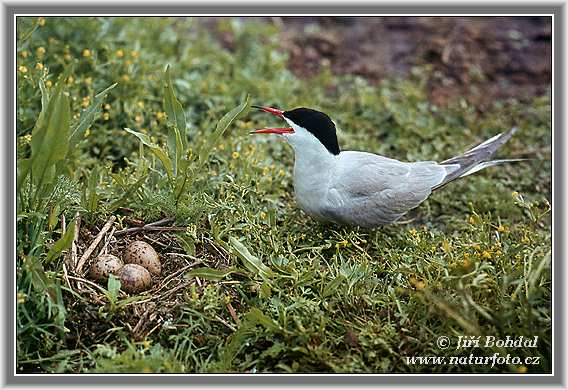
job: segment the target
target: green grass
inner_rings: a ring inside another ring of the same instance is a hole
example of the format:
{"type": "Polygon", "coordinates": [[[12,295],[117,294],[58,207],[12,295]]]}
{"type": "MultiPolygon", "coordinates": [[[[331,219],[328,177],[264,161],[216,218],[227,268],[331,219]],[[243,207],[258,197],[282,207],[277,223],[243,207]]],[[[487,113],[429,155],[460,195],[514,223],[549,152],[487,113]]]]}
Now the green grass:
{"type": "Polygon", "coordinates": [[[551,195],[551,108],[549,95],[530,102],[500,101],[481,114],[463,99],[448,107],[435,107],[425,98],[429,67],[416,67],[408,78],[387,80],[375,86],[358,77],[338,77],[325,70],[313,80],[300,80],[286,69],[286,55],[279,51],[277,27],[229,20],[220,22],[219,29],[233,38],[234,51],[223,49],[195,20],[159,18],[18,18],[17,187],[17,365],[19,372],[389,372],[551,372],[551,229],[549,212],[551,195]],[[324,225],[309,218],[295,205],[292,182],[293,150],[275,138],[248,135],[249,131],[275,122],[271,117],[248,110],[249,102],[287,108],[306,106],[328,112],[339,126],[342,149],[366,150],[404,160],[443,160],[516,124],[520,131],[502,150],[502,156],[528,156],[529,161],[487,170],[444,187],[398,224],[373,230],[324,225]],[[190,273],[175,280],[188,286],[166,298],[154,299],[154,309],[110,290],[95,299],[65,281],[63,263],[69,256],[75,212],[82,216],[81,231],[96,234],[110,215],[118,215],[117,230],[130,226],[128,220],[151,222],[171,216],[176,226],[188,226],[187,233],[154,233],[149,237],[172,246],[160,248],[167,272],[174,272],[178,264],[164,253],[175,250],[200,261],[190,273]],[[454,346],[459,335],[539,337],[538,348],[443,350],[435,346],[438,336],[448,336],[454,346]],[[406,356],[486,356],[496,354],[541,357],[539,365],[406,365],[406,356]],[[133,330],[145,309],[155,313],[140,339],[133,330]],[[239,324],[229,315],[229,305],[235,310],[239,324]],[[44,114],[40,115],[43,100],[39,85],[44,85],[44,114]],[[67,236],[62,231],[62,216],[67,220],[67,236]],[[170,64],[171,84],[163,70],[170,64]]]}

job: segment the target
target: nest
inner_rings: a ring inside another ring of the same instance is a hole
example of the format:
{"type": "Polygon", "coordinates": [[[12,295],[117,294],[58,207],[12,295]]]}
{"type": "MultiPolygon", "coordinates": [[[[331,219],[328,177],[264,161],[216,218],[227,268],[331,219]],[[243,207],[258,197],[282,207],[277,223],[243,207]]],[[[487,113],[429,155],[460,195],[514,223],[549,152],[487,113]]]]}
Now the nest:
{"type": "MultiPolygon", "coordinates": [[[[70,253],[66,257],[63,269],[63,277],[67,286],[74,294],[66,294],[65,303],[68,310],[68,342],[81,343],[100,343],[107,340],[109,330],[118,328],[128,331],[135,340],[143,340],[161,328],[177,330],[175,315],[190,298],[190,292],[192,284],[200,292],[209,282],[196,277],[188,279],[184,275],[191,269],[202,266],[220,269],[227,268],[230,254],[210,240],[203,245],[196,248],[195,256],[187,254],[176,234],[186,231],[188,227],[178,226],[166,226],[174,220],[167,218],[156,222],[145,224],[141,222],[132,227],[117,231],[115,226],[116,216],[111,216],[102,228],[94,227],[81,227],[81,219],[77,213],[75,234],[70,253]],[[146,241],[158,252],[162,267],[160,276],[153,275],[150,289],[136,295],[132,300],[124,301],[131,296],[121,290],[116,302],[122,302],[109,318],[101,318],[101,313],[107,312],[110,304],[106,285],[91,279],[89,275],[89,269],[97,257],[102,254],[112,254],[122,259],[125,248],[132,242],[137,240],[146,241]]],[[[239,320],[232,306],[228,302],[227,309],[234,322],[238,325],[239,320]]],[[[234,332],[235,327],[220,317],[216,319],[234,332]]],[[[235,281],[215,282],[229,285],[235,281]]]]}

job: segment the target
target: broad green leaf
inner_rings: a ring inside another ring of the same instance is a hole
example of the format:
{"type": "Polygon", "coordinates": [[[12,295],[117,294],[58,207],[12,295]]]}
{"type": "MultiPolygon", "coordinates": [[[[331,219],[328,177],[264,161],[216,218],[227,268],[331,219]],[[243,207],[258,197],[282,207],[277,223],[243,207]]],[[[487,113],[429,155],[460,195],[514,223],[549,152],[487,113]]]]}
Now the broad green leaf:
{"type": "Polygon", "coordinates": [[[273,320],[269,317],[263,313],[257,308],[252,308],[246,315],[246,319],[254,323],[264,326],[267,330],[274,331],[278,331],[282,328],[273,320]]]}
{"type": "Polygon", "coordinates": [[[181,104],[177,99],[174,92],[169,71],[169,64],[164,73],[164,97],[163,101],[164,109],[167,115],[168,122],[173,126],[177,127],[178,130],[184,134],[186,129],[186,118],[185,113],[181,104]]]}
{"type": "Polygon", "coordinates": [[[98,204],[100,198],[97,192],[98,185],[100,176],[99,169],[96,165],[91,172],[88,179],[88,184],[84,190],[84,204],[86,209],[91,213],[96,212],[98,204]]]}
{"type": "Polygon", "coordinates": [[[223,116],[218,123],[216,128],[209,138],[206,144],[204,144],[199,153],[199,160],[201,164],[205,163],[213,147],[224,133],[235,120],[246,112],[250,109],[250,97],[251,96],[247,95],[245,101],[235,108],[223,116]]]}
{"type": "Polygon", "coordinates": [[[162,163],[164,167],[169,178],[171,179],[173,174],[173,168],[172,163],[170,159],[164,150],[157,145],[153,143],[148,135],[132,130],[128,128],[124,128],[124,130],[136,136],[142,143],[150,148],[150,149],[162,163]]]}
{"type": "Polygon", "coordinates": [[[38,186],[51,181],[45,179],[53,179],[56,174],[47,173],[49,169],[54,167],[57,161],[64,159],[68,149],[68,141],[70,117],[70,110],[68,97],[63,93],[63,85],[64,79],[61,79],[56,87],[54,92],[50,98],[46,108],[42,110],[32,132],[31,151],[31,171],[35,182],[38,186]]]}
{"type": "Polygon", "coordinates": [[[157,148],[158,146],[151,141],[150,137],[146,134],[134,131],[129,128],[124,128],[124,130],[136,136],[144,145],[149,147],[152,148],[157,148]]]}
{"type": "Polygon", "coordinates": [[[46,258],[45,262],[49,263],[58,257],[62,252],[70,247],[73,240],[75,228],[75,220],[73,220],[67,229],[65,233],[53,246],[49,251],[46,258]]]}
{"type": "Polygon", "coordinates": [[[177,176],[180,169],[179,165],[184,153],[184,147],[182,138],[179,130],[175,127],[170,127],[167,141],[169,154],[171,160],[173,165],[173,175],[177,176]]]}
{"type": "Polygon", "coordinates": [[[20,159],[22,160],[17,160],[16,164],[17,168],[17,192],[21,191],[21,188],[27,175],[28,175],[31,164],[31,159],[20,159]]]}
{"type": "Polygon", "coordinates": [[[41,102],[42,110],[47,109],[47,108],[49,101],[49,94],[45,86],[43,79],[42,78],[39,82],[39,86],[41,93],[41,102]]]}
{"type": "Polygon", "coordinates": [[[197,268],[190,271],[185,274],[186,278],[198,277],[207,280],[215,281],[219,281],[223,279],[230,274],[234,272],[234,270],[222,270],[214,269],[206,267],[200,267],[202,268],[197,268]]]}
{"type": "Polygon", "coordinates": [[[244,264],[247,269],[257,275],[266,280],[272,275],[272,270],[261,262],[259,258],[251,254],[247,248],[243,244],[233,237],[230,237],[229,241],[232,247],[236,250],[244,264]]]}
{"type": "Polygon", "coordinates": [[[113,304],[117,301],[119,292],[121,286],[121,282],[120,281],[115,275],[111,274],[109,274],[107,285],[108,297],[111,303],[112,304],[113,304]]]}
{"type": "Polygon", "coordinates": [[[214,133],[216,139],[220,137],[234,121],[250,108],[250,97],[251,96],[247,95],[245,101],[235,108],[223,116],[217,125],[216,129],[214,133]]]}
{"type": "Polygon", "coordinates": [[[83,112],[78,123],[76,125],[71,132],[70,139],[70,146],[73,147],[80,139],[84,134],[88,127],[91,126],[94,121],[101,111],[101,107],[104,100],[109,91],[115,87],[118,83],[115,83],[110,86],[101,92],[95,95],[94,99],[90,106],[83,112]]]}

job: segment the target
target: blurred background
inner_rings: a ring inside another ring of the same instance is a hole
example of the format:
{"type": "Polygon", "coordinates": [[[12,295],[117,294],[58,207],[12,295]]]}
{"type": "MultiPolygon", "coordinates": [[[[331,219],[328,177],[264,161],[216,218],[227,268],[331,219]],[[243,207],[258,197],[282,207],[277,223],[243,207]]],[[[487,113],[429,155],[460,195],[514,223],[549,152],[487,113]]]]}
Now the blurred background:
{"type": "MultiPolygon", "coordinates": [[[[392,17],[297,17],[239,18],[244,22],[253,20],[275,25],[281,28],[280,38],[281,50],[289,54],[288,66],[298,77],[305,78],[316,75],[325,67],[330,67],[334,75],[358,75],[372,82],[395,76],[407,77],[413,66],[429,64],[433,71],[428,84],[429,97],[434,104],[444,104],[463,96],[482,109],[495,99],[514,98],[526,101],[533,97],[545,94],[551,83],[551,17],[392,17]]],[[[210,29],[226,49],[234,48],[235,42],[231,34],[219,32],[219,18],[204,18],[200,21],[210,29]]]]}

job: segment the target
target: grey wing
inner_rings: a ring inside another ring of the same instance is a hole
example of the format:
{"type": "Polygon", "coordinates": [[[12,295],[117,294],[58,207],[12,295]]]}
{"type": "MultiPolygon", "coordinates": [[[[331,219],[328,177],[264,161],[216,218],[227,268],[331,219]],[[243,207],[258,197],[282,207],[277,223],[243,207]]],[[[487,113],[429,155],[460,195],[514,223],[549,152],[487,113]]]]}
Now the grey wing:
{"type": "Polygon", "coordinates": [[[431,193],[432,189],[443,181],[447,174],[447,169],[433,162],[406,163],[366,153],[351,152],[358,154],[349,156],[347,164],[342,164],[342,169],[330,184],[329,199],[330,209],[342,211],[336,218],[340,218],[347,223],[358,224],[364,226],[375,226],[379,224],[393,222],[411,209],[416,207],[426,199],[431,193]]]}

